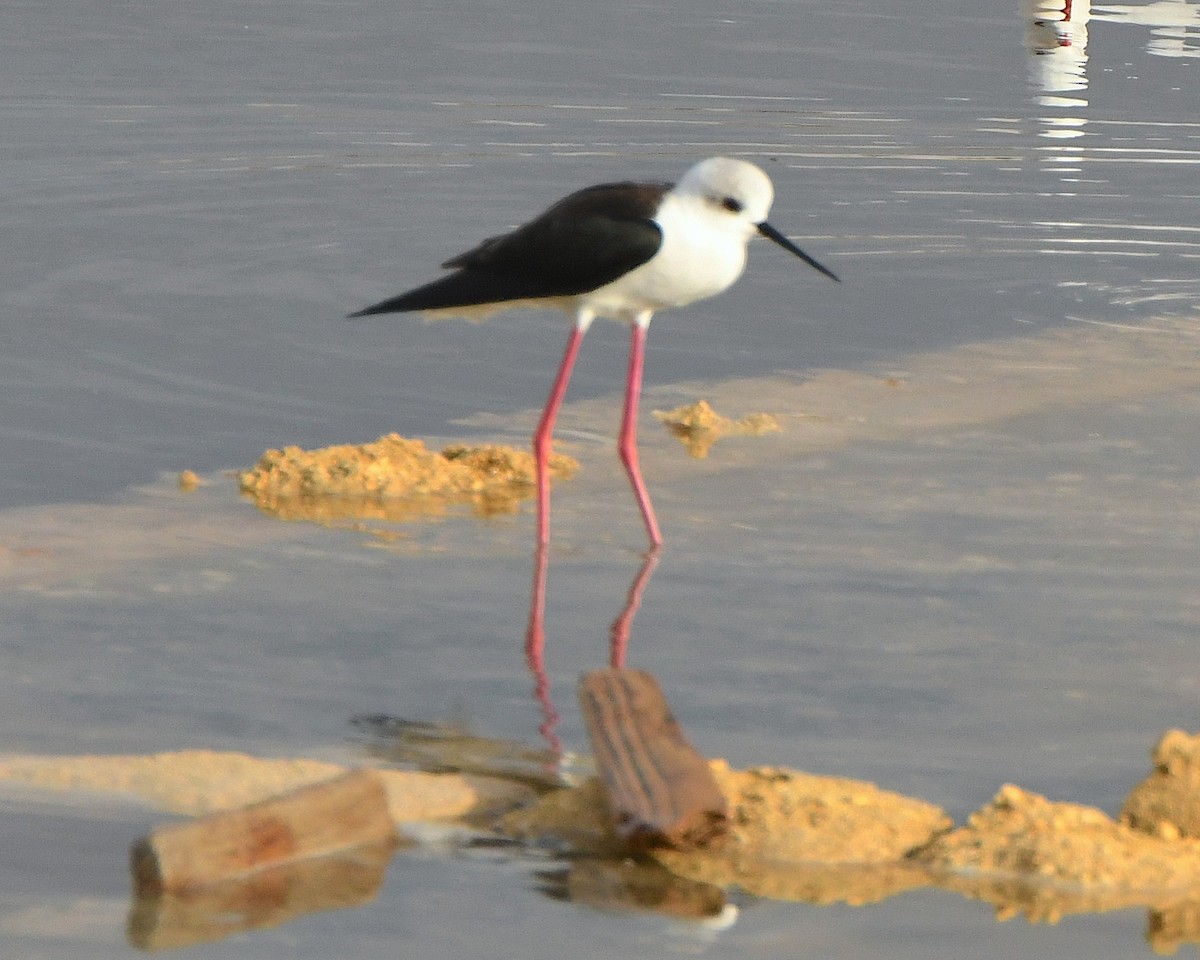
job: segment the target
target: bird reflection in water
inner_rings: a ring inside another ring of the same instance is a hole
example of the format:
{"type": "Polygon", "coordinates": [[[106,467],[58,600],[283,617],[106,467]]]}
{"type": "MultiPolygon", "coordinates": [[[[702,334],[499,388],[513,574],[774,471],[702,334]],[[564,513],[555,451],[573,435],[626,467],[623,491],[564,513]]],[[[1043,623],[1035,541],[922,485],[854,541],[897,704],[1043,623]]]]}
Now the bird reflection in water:
{"type": "MultiPolygon", "coordinates": [[[[525,654],[529,668],[534,680],[534,693],[543,713],[543,722],[538,729],[556,755],[562,755],[562,743],[555,731],[561,717],[553,702],[549,677],[545,667],[545,607],[548,571],[548,547],[540,543],[535,552],[529,619],[526,632],[525,654]]],[[[625,664],[632,624],[640,605],[644,591],[659,561],[661,551],[656,547],[645,554],[628,590],[623,607],[610,626],[610,645],[609,666],[621,669],[625,664]]]]}

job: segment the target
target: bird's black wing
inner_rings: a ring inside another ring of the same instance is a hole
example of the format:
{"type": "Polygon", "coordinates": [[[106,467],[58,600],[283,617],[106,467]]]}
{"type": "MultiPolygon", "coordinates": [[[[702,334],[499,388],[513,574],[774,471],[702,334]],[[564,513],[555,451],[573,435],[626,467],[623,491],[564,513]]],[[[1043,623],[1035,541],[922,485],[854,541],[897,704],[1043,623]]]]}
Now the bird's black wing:
{"type": "Polygon", "coordinates": [[[436,281],[365,308],[351,316],[456,308],[513,301],[571,296],[586,293],[612,281],[652,258],[661,246],[662,232],[652,218],[670,183],[618,183],[589,187],[564,198],[536,219],[507,234],[485,240],[476,247],[442,264],[455,272],[436,281]]]}

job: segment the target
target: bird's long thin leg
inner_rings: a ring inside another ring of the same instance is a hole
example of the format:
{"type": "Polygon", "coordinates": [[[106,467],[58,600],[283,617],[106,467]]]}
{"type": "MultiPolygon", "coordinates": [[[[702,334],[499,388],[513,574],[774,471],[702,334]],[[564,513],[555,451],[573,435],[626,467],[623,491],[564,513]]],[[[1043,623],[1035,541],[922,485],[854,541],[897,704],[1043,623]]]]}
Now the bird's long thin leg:
{"type": "Polygon", "coordinates": [[[533,438],[537,487],[537,543],[545,546],[549,541],[549,517],[550,495],[549,460],[552,449],[552,434],[556,418],[567,389],[574,364],[584,335],[592,318],[581,315],[572,330],[552,388],[533,438]]]}
{"type": "Polygon", "coordinates": [[[633,324],[624,409],[618,444],[619,454],[627,472],[645,524],[652,546],[657,547],[663,542],[650,499],[641,475],[637,445],[637,419],[644,361],[644,350],[651,314],[643,313],[638,316],[633,324]]]}

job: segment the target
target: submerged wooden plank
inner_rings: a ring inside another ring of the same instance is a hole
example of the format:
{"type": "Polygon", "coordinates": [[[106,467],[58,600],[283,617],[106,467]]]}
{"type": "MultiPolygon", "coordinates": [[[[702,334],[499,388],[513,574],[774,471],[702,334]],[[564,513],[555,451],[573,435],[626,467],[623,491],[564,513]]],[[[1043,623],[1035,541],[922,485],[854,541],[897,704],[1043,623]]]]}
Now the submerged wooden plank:
{"type": "Polygon", "coordinates": [[[197,890],[270,867],[361,846],[386,842],[395,839],[395,828],[388,809],[387,793],[378,774],[370,770],[358,770],[257,803],[185,822],[162,826],[134,844],[130,855],[136,895],[143,896],[197,890]]]}
{"type": "Polygon", "coordinates": [[[600,776],[605,785],[618,835],[635,850],[663,846],[682,850],[709,846],[728,833],[727,804],[705,759],[695,750],[676,721],[654,676],[642,670],[609,669],[590,672],[580,680],[579,697],[600,776]]]}

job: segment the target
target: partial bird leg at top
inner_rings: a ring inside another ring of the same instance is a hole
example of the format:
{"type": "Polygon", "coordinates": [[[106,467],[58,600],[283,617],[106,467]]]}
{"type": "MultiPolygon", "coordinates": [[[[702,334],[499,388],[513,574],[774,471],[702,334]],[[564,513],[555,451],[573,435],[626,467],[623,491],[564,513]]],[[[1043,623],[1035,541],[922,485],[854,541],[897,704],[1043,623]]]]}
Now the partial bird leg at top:
{"type": "Polygon", "coordinates": [[[572,330],[552,388],[533,438],[537,489],[537,543],[545,547],[549,541],[550,478],[549,473],[549,459],[551,454],[553,428],[570,380],[571,375],[583,337],[591,321],[591,315],[581,314],[572,330]]]}
{"type": "Polygon", "coordinates": [[[653,548],[662,545],[662,539],[649,496],[641,475],[637,445],[637,419],[644,361],[645,345],[651,314],[646,312],[638,315],[633,323],[624,409],[618,444],[618,449],[637,500],[653,548]]]}

